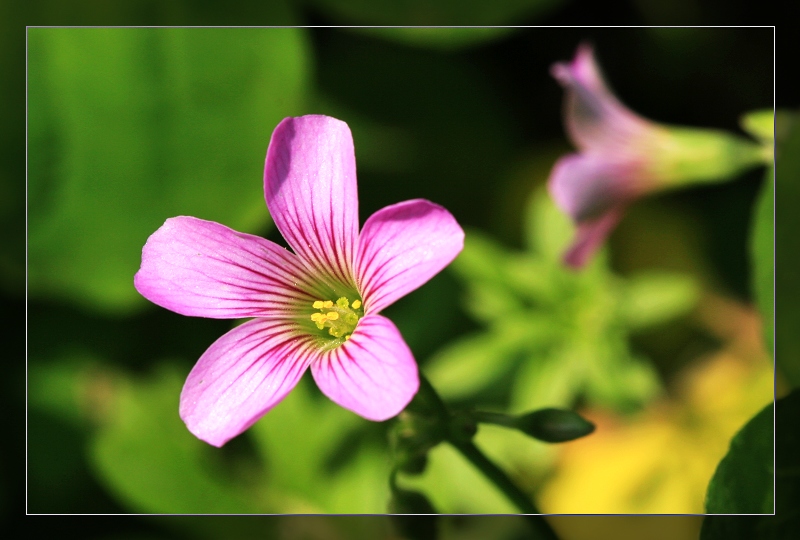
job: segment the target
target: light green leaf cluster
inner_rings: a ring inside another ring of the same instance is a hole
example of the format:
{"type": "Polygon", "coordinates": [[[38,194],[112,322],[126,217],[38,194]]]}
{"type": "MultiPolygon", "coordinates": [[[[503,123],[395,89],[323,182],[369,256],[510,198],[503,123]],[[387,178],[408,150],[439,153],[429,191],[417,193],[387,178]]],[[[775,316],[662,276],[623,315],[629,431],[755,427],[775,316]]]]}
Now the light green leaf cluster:
{"type": "Polygon", "coordinates": [[[740,122],[742,129],[757,139],[770,144],[774,141],[775,135],[775,115],[772,109],[753,111],[742,116],[740,122]]]}
{"type": "Polygon", "coordinates": [[[579,395],[583,395],[593,404],[624,410],[634,408],[655,396],[660,390],[660,383],[651,365],[631,351],[628,338],[632,332],[651,327],[687,313],[695,305],[699,293],[695,282],[684,274],[654,272],[644,273],[625,279],[612,273],[603,254],[583,271],[577,272],[564,267],[560,259],[573,233],[569,220],[554,205],[544,192],[537,192],[531,199],[527,213],[527,252],[513,252],[475,231],[468,232],[464,251],[452,266],[467,286],[466,309],[473,317],[486,325],[485,329],[463,337],[434,356],[424,369],[434,385],[448,399],[469,399],[502,380],[511,384],[510,410],[520,412],[545,407],[571,406],[579,395]]]}

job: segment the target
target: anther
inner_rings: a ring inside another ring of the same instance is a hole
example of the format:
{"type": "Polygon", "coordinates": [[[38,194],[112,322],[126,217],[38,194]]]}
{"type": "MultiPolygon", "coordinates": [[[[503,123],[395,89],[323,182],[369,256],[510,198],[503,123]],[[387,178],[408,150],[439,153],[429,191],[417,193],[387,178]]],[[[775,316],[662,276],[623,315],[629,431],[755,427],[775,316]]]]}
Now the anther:
{"type": "Polygon", "coordinates": [[[362,307],[362,301],[357,299],[351,303],[347,297],[341,296],[335,302],[331,300],[317,300],[312,303],[313,308],[319,310],[319,312],[311,314],[310,318],[318,329],[322,330],[327,327],[329,335],[335,338],[341,338],[348,339],[355,328],[359,320],[359,314],[355,311],[362,307]]]}

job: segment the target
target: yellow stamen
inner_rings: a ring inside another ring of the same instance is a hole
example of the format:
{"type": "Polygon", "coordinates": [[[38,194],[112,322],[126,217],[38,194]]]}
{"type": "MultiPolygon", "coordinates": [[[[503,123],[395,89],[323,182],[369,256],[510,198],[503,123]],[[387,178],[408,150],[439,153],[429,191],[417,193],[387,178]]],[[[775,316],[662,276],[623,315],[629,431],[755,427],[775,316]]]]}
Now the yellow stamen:
{"type": "Polygon", "coordinates": [[[333,337],[338,339],[340,338],[349,339],[351,333],[354,331],[361,316],[363,316],[363,311],[358,309],[362,306],[361,300],[357,299],[351,302],[346,297],[342,296],[337,299],[335,303],[331,300],[317,300],[312,303],[313,308],[319,310],[319,312],[310,314],[310,319],[320,331],[328,327],[328,334],[333,337]]]}

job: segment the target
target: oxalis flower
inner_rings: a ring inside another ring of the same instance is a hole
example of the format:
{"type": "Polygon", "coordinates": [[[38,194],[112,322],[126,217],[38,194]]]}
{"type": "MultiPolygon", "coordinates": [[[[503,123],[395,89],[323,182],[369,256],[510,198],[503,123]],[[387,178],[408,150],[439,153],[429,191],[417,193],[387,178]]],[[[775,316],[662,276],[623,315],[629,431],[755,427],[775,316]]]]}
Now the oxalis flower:
{"type": "Polygon", "coordinates": [[[184,315],[217,318],[254,318],[223,335],[204,353],[189,374],[180,396],[180,415],[192,434],[217,447],[248,428],[287,395],[309,366],[319,389],[336,403],[368,419],[380,422],[398,414],[415,395],[419,384],[417,365],[396,326],[379,312],[430,279],[452,261],[463,247],[463,231],[449,211],[424,199],[410,200],[383,208],[367,219],[360,233],[354,150],[350,130],[344,122],[323,115],[284,119],[274,131],[267,152],[264,181],[266,203],[274,222],[294,253],[267,240],[232,230],[220,224],[191,217],[172,217],[147,240],[134,284],[140,293],[154,303],[184,315]]]}
{"type": "Polygon", "coordinates": [[[549,190],[558,206],[571,217],[577,227],[575,239],[563,257],[565,264],[577,268],[583,266],[602,244],[621,218],[628,204],[645,194],[695,183],[719,182],[769,158],[762,148],[748,141],[721,131],[667,126],[647,120],[625,107],[606,86],[590,45],[582,44],[571,63],[555,63],[550,72],[566,90],[564,119],[568,135],[580,152],[559,159],[552,170],[548,183],[549,190]]]}

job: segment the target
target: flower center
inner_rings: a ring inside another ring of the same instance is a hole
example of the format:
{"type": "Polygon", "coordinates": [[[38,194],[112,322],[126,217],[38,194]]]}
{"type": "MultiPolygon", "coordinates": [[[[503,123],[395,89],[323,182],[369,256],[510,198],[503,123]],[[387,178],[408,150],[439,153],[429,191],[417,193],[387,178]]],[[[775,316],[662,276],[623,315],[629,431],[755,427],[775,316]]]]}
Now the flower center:
{"type": "Polygon", "coordinates": [[[318,329],[322,330],[328,327],[328,333],[335,338],[340,338],[349,339],[359,320],[363,315],[362,303],[360,299],[355,299],[352,303],[345,297],[340,297],[334,302],[330,300],[318,300],[313,303],[313,308],[319,310],[319,312],[311,314],[310,318],[316,325],[318,329]]]}

